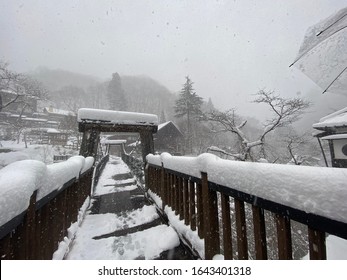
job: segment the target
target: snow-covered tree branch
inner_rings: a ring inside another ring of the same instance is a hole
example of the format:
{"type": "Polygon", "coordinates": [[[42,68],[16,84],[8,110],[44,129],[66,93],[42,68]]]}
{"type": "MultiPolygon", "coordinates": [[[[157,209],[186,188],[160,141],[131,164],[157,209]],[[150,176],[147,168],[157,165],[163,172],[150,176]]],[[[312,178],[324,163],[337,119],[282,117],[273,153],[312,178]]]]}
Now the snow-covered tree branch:
{"type": "Polygon", "coordinates": [[[250,141],[243,129],[247,123],[247,120],[243,120],[235,114],[235,109],[228,110],[224,112],[214,111],[211,112],[207,115],[206,120],[218,123],[221,128],[221,131],[228,131],[237,135],[241,143],[241,148],[240,152],[245,160],[252,159],[251,151],[254,147],[261,146],[263,157],[266,158],[264,149],[265,137],[271,132],[280,127],[288,126],[300,118],[303,113],[310,105],[310,103],[300,98],[291,98],[289,99],[283,98],[277,95],[272,91],[267,92],[262,90],[256,94],[256,98],[253,102],[267,105],[272,113],[272,117],[264,123],[262,131],[260,135],[255,140],[250,141]]]}

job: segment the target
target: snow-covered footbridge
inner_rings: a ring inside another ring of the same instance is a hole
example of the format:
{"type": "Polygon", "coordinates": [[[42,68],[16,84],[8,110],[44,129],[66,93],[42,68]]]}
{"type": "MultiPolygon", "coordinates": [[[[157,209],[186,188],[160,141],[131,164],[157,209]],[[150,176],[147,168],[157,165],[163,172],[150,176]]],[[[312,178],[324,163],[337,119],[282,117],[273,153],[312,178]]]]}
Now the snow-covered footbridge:
{"type": "Polygon", "coordinates": [[[88,109],[81,109],[79,113],[79,128],[84,134],[80,156],[73,157],[66,161],[47,166],[41,162],[31,160],[16,162],[0,170],[0,241],[1,259],[214,259],[324,259],[345,258],[347,249],[347,170],[340,168],[324,168],[241,162],[224,160],[210,154],[203,154],[197,157],[172,156],[166,153],[154,155],[153,135],[157,128],[157,117],[153,115],[88,109]],[[143,161],[139,161],[123,153],[122,158],[108,155],[101,158],[98,153],[99,134],[103,132],[138,132],[141,138],[143,161]],[[143,167],[144,181],[140,179],[142,172],[135,168],[143,167]]]}

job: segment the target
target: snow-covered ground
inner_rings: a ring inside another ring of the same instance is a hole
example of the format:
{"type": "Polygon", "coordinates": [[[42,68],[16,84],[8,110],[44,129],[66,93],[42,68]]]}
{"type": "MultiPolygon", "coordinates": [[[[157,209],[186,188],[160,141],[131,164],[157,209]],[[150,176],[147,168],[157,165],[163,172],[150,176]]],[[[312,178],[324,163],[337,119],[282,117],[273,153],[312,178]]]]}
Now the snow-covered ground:
{"type": "MultiPolygon", "coordinates": [[[[105,238],[94,238],[121,230],[132,228],[151,222],[159,218],[155,205],[145,205],[140,208],[119,213],[92,214],[90,209],[87,210],[85,218],[75,233],[75,237],[70,250],[64,258],[68,260],[111,260],[115,259],[119,260],[144,259],[153,259],[157,257],[164,251],[172,249],[179,245],[179,239],[177,234],[173,228],[167,225],[163,224],[120,236],[112,236],[105,238]]],[[[137,188],[134,179],[116,180],[112,178],[115,174],[128,174],[130,171],[126,164],[118,158],[111,157],[103,172],[95,189],[94,196],[106,195],[118,192],[128,192],[137,188]],[[131,184],[123,187],[117,187],[117,184],[131,184]]],[[[55,259],[62,258],[61,247],[55,255],[55,259]]],[[[65,240],[60,246],[66,248],[65,244],[69,241],[65,240]]]]}
{"type": "Polygon", "coordinates": [[[0,169],[5,166],[16,161],[29,159],[42,161],[47,164],[53,163],[53,155],[64,155],[66,154],[71,155],[77,155],[80,153],[75,150],[65,148],[61,146],[43,145],[33,144],[35,145],[28,145],[26,149],[24,142],[10,141],[1,141],[0,152],[0,169]]]}

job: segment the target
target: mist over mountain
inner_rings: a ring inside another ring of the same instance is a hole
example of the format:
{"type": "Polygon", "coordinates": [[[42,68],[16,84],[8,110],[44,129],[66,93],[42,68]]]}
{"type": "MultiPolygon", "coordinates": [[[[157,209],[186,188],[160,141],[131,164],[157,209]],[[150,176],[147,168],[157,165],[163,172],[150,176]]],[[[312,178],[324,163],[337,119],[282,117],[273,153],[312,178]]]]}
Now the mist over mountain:
{"type": "Polygon", "coordinates": [[[74,86],[79,87],[85,89],[89,87],[98,83],[102,82],[102,79],[91,75],[87,75],[60,69],[50,69],[46,67],[38,67],[37,69],[29,73],[28,74],[34,78],[42,83],[48,90],[53,91],[57,90],[65,86],[74,86]]]}
{"type": "MultiPolygon", "coordinates": [[[[55,70],[41,67],[30,73],[31,76],[42,83],[49,91],[50,100],[54,102],[57,107],[68,110],[75,111],[79,108],[84,107],[89,107],[103,109],[110,109],[106,92],[110,79],[103,79],[96,77],[59,69],[55,70]]],[[[150,77],[144,76],[129,76],[125,75],[120,77],[122,86],[128,106],[127,110],[130,111],[155,114],[159,116],[165,116],[166,121],[174,118],[174,107],[176,95],[171,92],[164,86],[150,77]]]]}
{"type": "Polygon", "coordinates": [[[176,98],[176,95],[169,91],[167,88],[151,78],[146,76],[121,76],[122,82],[122,86],[126,95],[128,102],[129,110],[131,111],[145,113],[153,113],[159,115],[160,117],[163,111],[167,120],[172,119],[174,115],[174,106],[176,98]]]}

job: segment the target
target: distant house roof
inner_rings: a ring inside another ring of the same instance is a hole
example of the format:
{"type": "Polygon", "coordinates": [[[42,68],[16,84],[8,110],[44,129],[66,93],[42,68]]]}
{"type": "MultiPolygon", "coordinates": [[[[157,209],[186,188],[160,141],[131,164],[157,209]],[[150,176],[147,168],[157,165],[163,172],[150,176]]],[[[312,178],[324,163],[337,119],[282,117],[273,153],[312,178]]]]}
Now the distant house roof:
{"type": "Polygon", "coordinates": [[[75,116],[75,113],[71,111],[63,110],[55,108],[54,108],[50,106],[51,107],[45,107],[44,110],[46,112],[49,114],[61,115],[68,116],[75,116]]]}
{"type": "Polygon", "coordinates": [[[183,136],[182,132],[179,129],[172,121],[169,121],[158,125],[158,134],[159,132],[159,131],[167,127],[171,127],[170,126],[175,128],[175,131],[176,129],[178,133],[183,136]]]}
{"type": "Polygon", "coordinates": [[[320,119],[318,123],[314,124],[313,123],[313,128],[320,130],[329,131],[334,130],[337,128],[342,128],[346,127],[347,129],[347,107],[344,108],[331,114],[320,119]]]}

